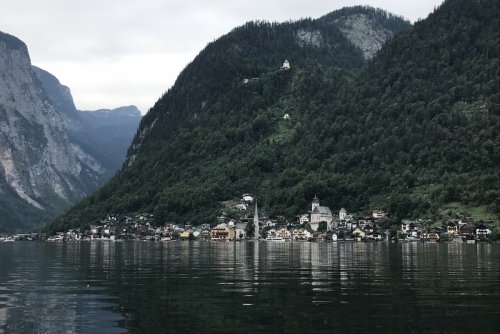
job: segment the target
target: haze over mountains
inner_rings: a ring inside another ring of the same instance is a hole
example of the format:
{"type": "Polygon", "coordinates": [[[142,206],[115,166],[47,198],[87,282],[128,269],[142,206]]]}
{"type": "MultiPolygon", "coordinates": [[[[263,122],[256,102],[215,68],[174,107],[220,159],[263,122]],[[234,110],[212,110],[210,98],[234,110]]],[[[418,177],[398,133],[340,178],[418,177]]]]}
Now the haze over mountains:
{"type": "Polygon", "coordinates": [[[39,227],[76,201],[89,194],[113,175],[121,167],[127,149],[141,119],[141,114],[134,106],[124,107],[111,111],[104,110],[89,112],[78,111],[74,104],[69,88],[61,85],[57,79],[49,73],[31,65],[30,59],[26,45],[16,37],[0,32],[0,139],[0,231],[26,230],[39,227]]]}

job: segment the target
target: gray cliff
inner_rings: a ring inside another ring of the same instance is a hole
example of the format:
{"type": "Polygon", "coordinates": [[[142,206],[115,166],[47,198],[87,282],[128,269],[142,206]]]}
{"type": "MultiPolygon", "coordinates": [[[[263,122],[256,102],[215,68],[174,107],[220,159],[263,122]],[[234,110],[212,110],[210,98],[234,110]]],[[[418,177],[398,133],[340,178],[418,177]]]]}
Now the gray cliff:
{"type": "MultiPolygon", "coordinates": [[[[45,223],[70,205],[93,191],[113,174],[123,161],[126,152],[122,152],[116,156],[123,156],[122,161],[112,162],[100,159],[100,155],[88,149],[85,145],[91,146],[96,144],[95,140],[85,140],[85,132],[90,137],[114,127],[107,112],[104,122],[97,115],[98,123],[104,123],[106,130],[100,129],[100,125],[93,126],[91,121],[86,120],[87,112],[82,118],[75,107],[69,89],[59,84],[58,80],[49,74],[44,79],[41,70],[32,67],[27,47],[23,42],[13,36],[0,32],[0,232],[33,229],[45,223]],[[53,81],[51,85],[41,83],[46,80],[53,81]]],[[[126,138],[120,149],[125,151],[129,143],[126,138]]],[[[116,112],[118,123],[115,127],[121,124],[121,112],[116,112]]],[[[140,120],[140,114],[137,110],[135,121],[136,127],[140,120]]],[[[113,146],[104,144],[100,146],[112,150],[113,146]]],[[[107,155],[114,157],[116,152],[111,152],[107,155]]],[[[112,138],[113,134],[107,133],[112,138]]]]}
{"type": "Polygon", "coordinates": [[[57,78],[43,69],[33,66],[33,70],[37,75],[55,109],[62,117],[69,139],[76,148],[82,160],[87,161],[94,168],[99,170],[104,181],[113,176],[123,163],[128,148],[135,134],[142,116],[136,106],[126,106],[113,109],[101,109],[93,111],[81,111],[76,108],[69,88],[61,84],[57,78]]]}

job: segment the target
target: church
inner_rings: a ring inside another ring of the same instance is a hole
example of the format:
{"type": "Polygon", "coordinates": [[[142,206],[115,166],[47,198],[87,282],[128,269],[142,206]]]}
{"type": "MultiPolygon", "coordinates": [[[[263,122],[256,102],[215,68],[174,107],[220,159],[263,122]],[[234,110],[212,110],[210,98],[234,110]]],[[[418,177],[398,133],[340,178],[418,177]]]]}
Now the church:
{"type": "Polygon", "coordinates": [[[333,220],[333,216],[331,211],[329,207],[325,206],[320,206],[320,200],[315,196],[312,201],[310,225],[312,230],[317,231],[319,226],[319,223],[323,221],[327,223],[327,229],[331,229],[333,220]]]}

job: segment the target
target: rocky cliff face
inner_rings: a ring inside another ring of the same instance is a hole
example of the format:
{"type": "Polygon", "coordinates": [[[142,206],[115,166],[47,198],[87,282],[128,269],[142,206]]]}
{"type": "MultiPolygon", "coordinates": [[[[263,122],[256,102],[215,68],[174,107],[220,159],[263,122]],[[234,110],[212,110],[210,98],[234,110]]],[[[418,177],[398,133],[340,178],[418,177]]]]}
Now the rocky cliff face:
{"type": "MultiPolygon", "coordinates": [[[[69,89],[59,84],[56,78],[32,67],[27,46],[17,38],[0,32],[0,230],[24,229],[38,225],[89,193],[106,180],[113,171],[96,155],[74,138],[76,133],[82,133],[91,128],[89,122],[81,120],[73,102],[69,89]],[[38,76],[45,76],[44,80],[52,80],[54,84],[44,86],[38,76]]],[[[134,124],[140,121],[140,112],[139,115],[134,124]]],[[[88,146],[96,145],[92,141],[88,146]]],[[[121,146],[128,146],[129,141],[121,146]]],[[[130,137],[136,132],[134,128],[130,137]]],[[[120,160],[116,165],[122,165],[120,160]]]]}
{"type": "Polygon", "coordinates": [[[47,94],[47,96],[57,112],[59,113],[63,120],[66,129],[73,130],[81,130],[81,126],[79,120],[78,113],[71,94],[70,88],[61,84],[57,78],[48,72],[33,65],[32,68],[47,94]]]}
{"type": "Polygon", "coordinates": [[[366,60],[373,57],[377,51],[381,49],[386,40],[394,35],[394,32],[384,27],[368,16],[364,14],[355,15],[344,17],[337,19],[336,22],[341,30],[351,42],[362,50],[366,60]]]}
{"type": "Polygon", "coordinates": [[[96,186],[96,182],[87,186],[81,180],[83,175],[88,179],[98,181],[98,175],[83,165],[67,137],[62,119],[48,100],[40,83],[32,70],[27,47],[19,40],[15,45],[11,39],[7,40],[0,37],[0,113],[0,173],[8,185],[14,189],[18,196],[37,209],[47,210],[54,204],[46,200],[53,197],[58,203],[69,203],[87,193],[89,189],[96,186]]]}
{"type": "Polygon", "coordinates": [[[353,6],[344,8],[326,15],[320,19],[338,27],[347,39],[354,45],[361,50],[366,60],[371,59],[381,48],[386,41],[396,34],[411,27],[411,23],[403,18],[387,12],[383,10],[374,8],[367,6],[353,6]]]}
{"type": "Polygon", "coordinates": [[[113,109],[102,109],[94,111],[81,111],[76,108],[69,88],[61,84],[57,78],[43,69],[33,66],[34,71],[41,82],[47,94],[50,101],[62,118],[68,137],[79,157],[83,161],[93,170],[101,176],[100,184],[116,173],[123,163],[128,148],[136,131],[142,116],[136,106],[126,106],[113,109]]]}

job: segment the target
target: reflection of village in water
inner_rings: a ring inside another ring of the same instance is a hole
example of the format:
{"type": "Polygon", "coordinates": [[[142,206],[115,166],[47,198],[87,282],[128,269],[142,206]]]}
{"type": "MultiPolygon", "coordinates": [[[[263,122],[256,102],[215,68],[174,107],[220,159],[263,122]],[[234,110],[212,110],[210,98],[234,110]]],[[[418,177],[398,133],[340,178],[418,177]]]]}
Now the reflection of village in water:
{"type": "Polygon", "coordinates": [[[127,259],[125,265],[135,271],[150,271],[160,267],[167,279],[200,279],[200,285],[208,272],[212,279],[218,279],[221,291],[248,294],[248,297],[254,296],[269,284],[290,284],[286,281],[294,280],[316,292],[316,302],[330,302],[321,300],[322,292],[335,291],[341,294],[352,294],[363,284],[370,285],[370,290],[363,293],[376,295],[386,289],[394,277],[399,277],[410,282],[421,282],[413,287],[425,289],[429,279],[434,278],[437,272],[441,272],[440,276],[443,286],[461,276],[464,271],[477,272],[478,279],[483,271],[491,269],[492,244],[483,243],[471,245],[453,243],[439,244],[405,243],[400,244],[382,243],[271,243],[264,242],[224,243],[203,242],[196,243],[91,243],[91,262],[104,268],[113,268],[119,258],[127,259]],[[178,271],[177,266],[182,266],[184,270],[178,271]]]}
{"type": "Polygon", "coordinates": [[[263,242],[225,243],[206,242],[196,243],[90,243],[90,263],[103,268],[114,268],[119,260],[124,260],[121,264],[133,271],[150,271],[159,267],[167,276],[177,275],[181,278],[192,278],[185,272],[179,274],[175,268],[179,265],[193,273],[208,271],[212,277],[220,277],[225,283],[230,291],[255,292],[261,283],[278,277],[298,279],[305,285],[311,285],[314,291],[332,291],[335,287],[331,282],[339,282],[341,289],[348,289],[353,284],[359,284],[361,277],[371,284],[386,284],[391,275],[398,274],[407,279],[418,279],[420,274],[430,276],[445,267],[450,278],[458,275],[472,264],[479,272],[491,267],[492,244],[484,243],[469,245],[455,243],[439,244],[405,243],[400,244],[382,243],[271,243],[263,242]],[[395,259],[398,267],[393,267],[395,259]]]}
{"type": "Polygon", "coordinates": [[[196,295],[200,298],[218,291],[232,296],[239,295],[244,306],[274,304],[275,294],[281,289],[288,291],[292,287],[303,292],[301,296],[317,306],[334,303],[341,306],[360,293],[368,301],[390,295],[390,288],[396,300],[399,294],[417,293],[421,303],[441,289],[448,291],[450,284],[464,293],[472,284],[492,284],[482,278],[486,273],[498,271],[498,263],[492,261],[498,245],[486,243],[471,244],[445,243],[364,243],[348,242],[326,243],[304,242],[199,242],[111,242],[27,243],[46,250],[50,248],[55,256],[49,269],[42,269],[43,263],[34,261],[28,271],[8,270],[0,278],[0,332],[22,316],[32,322],[33,329],[43,329],[38,332],[50,332],[51,327],[76,332],[98,314],[113,327],[124,316],[103,310],[114,303],[102,285],[127,276],[132,281],[119,289],[131,288],[133,284],[150,285],[167,290],[166,295],[173,294],[177,287],[188,285],[192,291],[175,292],[180,295],[196,295]]]}

